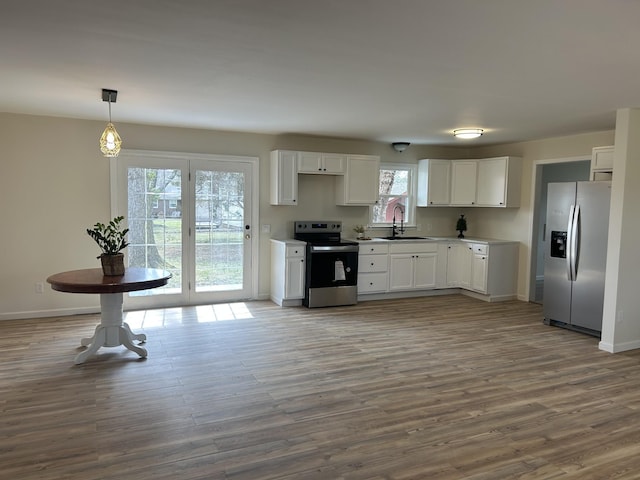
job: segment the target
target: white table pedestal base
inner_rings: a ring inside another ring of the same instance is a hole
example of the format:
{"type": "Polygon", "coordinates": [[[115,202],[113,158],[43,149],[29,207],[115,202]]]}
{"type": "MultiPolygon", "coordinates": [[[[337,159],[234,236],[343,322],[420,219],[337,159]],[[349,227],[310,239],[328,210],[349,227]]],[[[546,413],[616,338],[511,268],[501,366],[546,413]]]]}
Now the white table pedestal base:
{"type": "Polygon", "coordinates": [[[96,328],[93,336],[89,338],[81,338],[81,345],[89,348],[75,356],[74,364],[80,364],[84,362],[101,347],[113,347],[123,345],[143,358],[147,358],[147,350],[133,343],[134,340],[142,343],[146,341],[146,334],[134,334],[127,323],[123,322],[123,293],[100,293],[101,313],[101,322],[96,328]]]}

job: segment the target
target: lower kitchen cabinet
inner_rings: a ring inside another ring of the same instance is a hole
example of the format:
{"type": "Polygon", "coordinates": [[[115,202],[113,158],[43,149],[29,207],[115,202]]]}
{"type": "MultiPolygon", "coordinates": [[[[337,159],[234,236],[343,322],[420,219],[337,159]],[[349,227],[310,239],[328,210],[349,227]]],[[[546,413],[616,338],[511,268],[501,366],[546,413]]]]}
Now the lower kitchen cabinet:
{"type": "Polygon", "coordinates": [[[271,291],[270,296],[272,301],[280,306],[287,305],[300,305],[304,294],[305,272],[305,243],[300,241],[290,240],[283,241],[271,239],[271,291]]]}
{"type": "Polygon", "coordinates": [[[389,291],[416,290],[431,289],[436,288],[436,280],[438,251],[436,243],[407,243],[403,244],[394,244],[389,247],[389,291]]]}
{"type": "Polygon", "coordinates": [[[387,291],[388,285],[388,245],[384,244],[362,244],[361,242],[360,247],[358,265],[358,294],[379,293],[383,293],[387,291]]]}
{"type": "Polygon", "coordinates": [[[487,294],[488,253],[488,245],[480,244],[472,244],[472,251],[473,251],[471,263],[471,280],[470,289],[487,294]]]}
{"type": "Polygon", "coordinates": [[[447,259],[447,267],[446,271],[447,279],[446,283],[447,287],[451,287],[470,288],[471,282],[472,256],[472,245],[465,242],[456,242],[448,244],[447,259]]]}
{"type": "Polygon", "coordinates": [[[387,295],[394,294],[394,298],[400,296],[414,296],[422,291],[426,295],[438,294],[439,289],[449,294],[457,288],[462,293],[487,301],[509,300],[517,297],[518,242],[504,241],[473,242],[465,240],[452,239],[445,242],[360,242],[358,285],[358,292],[362,300],[369,298],[383,299],[387,295]]]}

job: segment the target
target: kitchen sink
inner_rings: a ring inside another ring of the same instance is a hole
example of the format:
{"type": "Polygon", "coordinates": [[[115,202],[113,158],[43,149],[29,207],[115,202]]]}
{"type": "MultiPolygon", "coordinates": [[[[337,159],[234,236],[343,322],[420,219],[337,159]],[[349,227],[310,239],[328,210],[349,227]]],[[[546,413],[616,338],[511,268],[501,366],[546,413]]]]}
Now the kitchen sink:
{"type": "Polygon", "coordinates": [[[382,239],[389,240],[427,240],[431,239],[429,237],[413,236],[399,236],[391,237],[393,236],[389,236],[387,237],[381,237],[382,239]]]}

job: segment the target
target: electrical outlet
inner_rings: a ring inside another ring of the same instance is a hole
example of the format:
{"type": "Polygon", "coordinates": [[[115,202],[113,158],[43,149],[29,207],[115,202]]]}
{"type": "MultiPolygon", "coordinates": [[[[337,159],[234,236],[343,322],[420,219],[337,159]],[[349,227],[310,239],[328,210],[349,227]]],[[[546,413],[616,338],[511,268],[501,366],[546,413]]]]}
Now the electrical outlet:
{"type": "Polygon", "coordinates": [[[270,233],[271,231],[271,225],[269,224],[262,224],[262,228],[261,229],[262,233],[270,233]]]}
{"type": "Polygon", "coordinates": [[[43,294],[44,292],[44,286],[43,282],[36,282],[35,285],[35,293],[38,294],[43,294]]]}

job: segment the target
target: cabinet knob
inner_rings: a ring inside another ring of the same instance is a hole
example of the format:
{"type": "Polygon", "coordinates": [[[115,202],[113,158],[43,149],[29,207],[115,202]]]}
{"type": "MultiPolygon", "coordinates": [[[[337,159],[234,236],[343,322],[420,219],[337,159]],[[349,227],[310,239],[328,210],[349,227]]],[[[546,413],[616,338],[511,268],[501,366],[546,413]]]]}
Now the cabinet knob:
{"type": "Polygon", "coordinates": [[[372,266],[374,266],[374,263],[372,262],[369,264],[372,266]]]}

